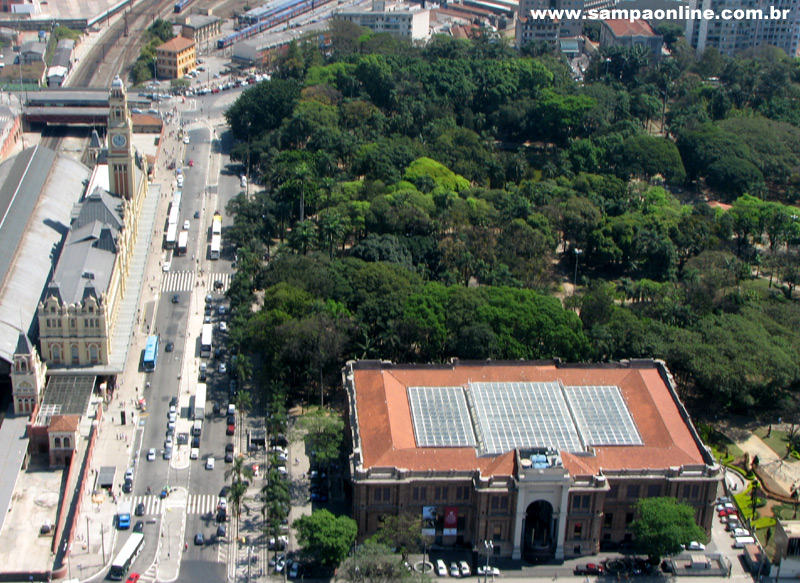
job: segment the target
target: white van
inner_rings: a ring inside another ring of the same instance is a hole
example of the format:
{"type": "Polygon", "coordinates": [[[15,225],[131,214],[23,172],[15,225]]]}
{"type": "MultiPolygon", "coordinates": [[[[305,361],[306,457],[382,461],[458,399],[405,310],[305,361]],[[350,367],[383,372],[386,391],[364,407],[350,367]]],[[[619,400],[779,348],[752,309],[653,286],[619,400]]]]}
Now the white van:
{"type": "Polygon", "coordinates": [[[191,448],[190,453],[190,458],[191,460],[195,460],[199,458],[199,448],[191,448]]]}
{"type": "Polygon", "coordinates": [[[744,536],[742,537],[736,537],[734,540],[734,548],[741,549],[748,545],[755,544],[755,539],[751,536],[744,536]]]}
{"type": "Polygon", "coordinates": [[[192,430],[192,435],[195,436],[200,436],[202,431],[202,420],[198,419],[194,421],[194,422],[192,430]]]}

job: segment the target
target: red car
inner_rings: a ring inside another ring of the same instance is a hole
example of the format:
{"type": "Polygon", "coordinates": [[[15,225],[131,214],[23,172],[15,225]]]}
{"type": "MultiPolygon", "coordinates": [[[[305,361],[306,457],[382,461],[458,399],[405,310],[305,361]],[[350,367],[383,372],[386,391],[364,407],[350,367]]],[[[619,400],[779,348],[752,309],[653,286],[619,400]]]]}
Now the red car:
{"type": "Polygon", "coordinates": [[[593,563],[588,563],[584,565],[579,565],[575,567],[574,573],[577,575],[601,575],[604,573],[604,569],[602,565],[597,564],[593,563]]]}
{"type": "Polygon", "coordinates": [[[227,427],[226,431],[226,435],[234,435],[235,433],[235,425],[233,424],[228,424],[227,427]]]}
{"type": "Polygon", "coordinates": [[[138,582],[140,578],[140,574],[136,573],[131,573],[126,582],[127,583],[136,583],[138,582]]]}
{"type": "Polygon", "coordinates": [[[733,509],[725,508],[721,510],[718,513],[720,517],[722,517],[727,516],[731,514],[735,514],[735,512],[733,509]]]}
{"type": "Polygon", "coordinates": [[[188,165],[190,166],[188,167],[192,167],[194,166],[194,162],[193,159],[189,159],[188,165]]]}

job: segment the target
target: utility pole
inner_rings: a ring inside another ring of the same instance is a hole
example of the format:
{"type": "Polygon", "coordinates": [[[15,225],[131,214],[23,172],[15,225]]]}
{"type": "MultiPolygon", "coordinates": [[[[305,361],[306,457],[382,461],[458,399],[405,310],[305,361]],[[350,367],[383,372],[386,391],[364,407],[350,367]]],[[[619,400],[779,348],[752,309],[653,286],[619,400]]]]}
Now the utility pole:
{"type": "Polygon", "coordinates": [[[104,566],[106,562],[106,556],[104,542],[104,530],[105,530],[103,525],[101,525],[101,545],[103,558],[103,562],[104,566]]]}

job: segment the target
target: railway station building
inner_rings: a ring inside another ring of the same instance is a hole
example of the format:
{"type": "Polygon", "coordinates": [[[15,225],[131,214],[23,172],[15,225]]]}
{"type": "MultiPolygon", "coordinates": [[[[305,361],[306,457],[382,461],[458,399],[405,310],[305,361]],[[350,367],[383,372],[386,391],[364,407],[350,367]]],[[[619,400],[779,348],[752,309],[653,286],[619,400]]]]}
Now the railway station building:
{"type": "Polygon", "coordinates": [[[401,513],[420,518],[423,532],[438,548],[459,547],[516,559],[561,559],[589,555],[633,540],[629,527],[635,516],[635,503],[643,497],[672,496],[694,508],[696,523],[710,532],[716,489],[722,477],[721,469],[701,440],[677,394],[673,379],[663,362],[648,360],[572,365],[557,360],[542,362],[455,362],[444,364],[395,364],[383,361],[350,361],[342,372],[348,396],[348,428],[353,447],[350,462],[354,514],[362,541],[379,530],[385,517],[401,513]]]}

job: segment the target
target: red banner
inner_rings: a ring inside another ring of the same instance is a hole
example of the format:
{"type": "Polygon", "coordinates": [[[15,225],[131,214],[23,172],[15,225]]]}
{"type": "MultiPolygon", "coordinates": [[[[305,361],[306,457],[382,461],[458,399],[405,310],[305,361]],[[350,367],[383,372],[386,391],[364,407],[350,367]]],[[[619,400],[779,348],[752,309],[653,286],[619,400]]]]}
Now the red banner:
{"type": "Polygon", "coordinates": [[[445,507],[443,535],[446,536],[454,536],[457,534],[458,514],[458,507],[445,507]]]}

